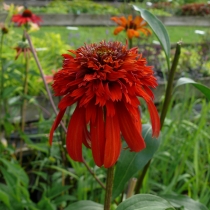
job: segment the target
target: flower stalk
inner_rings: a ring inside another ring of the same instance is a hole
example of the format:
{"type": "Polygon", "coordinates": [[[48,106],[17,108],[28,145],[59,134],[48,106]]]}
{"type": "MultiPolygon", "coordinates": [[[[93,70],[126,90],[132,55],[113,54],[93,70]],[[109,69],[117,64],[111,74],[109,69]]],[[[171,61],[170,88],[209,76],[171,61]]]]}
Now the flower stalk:
{"type": "MultiPolygon", "coordinates": [[[[30,47],[32,53],[36,63],[38,67],[43,81],[45,86],[45,88],[47,92],[51,105],[55,114],[57,115],[58,113],[56,107],[52,98],[52,96],[49,88],[44,76],[44,73],[42,69],[41,65],[34,49],[32,42],[28,33],[26,32],[25,31],[25,36],[28,41],[28,43],[30,47]]],[[[61,125],[65,132],[67,132],[67,130],[62,121],[61,124],[61,125]]]]}
{"type": "Polygon", "coordinates": [[[114,166],[113,166],[107,169],[107,175],[106,188],[105,199],[104,206],[104,210],[110,210],[111,205],[112,191],[113,186],[114,174],[114,166]]]}
{"type": "Polygon", "coordinates": [[[172,94],[174,81],[174,77],[177,67],[179,59],[181,52],[181,44],[179,41],[176,46],[176,49],[174,58],[169,75],[166,91],[165,95],[165,99],[163,105],[160,118],[161,128],[162,128],[168,110],[168,106],[169,107],[172,94]]]}
{"type": "MultiPolygon", "coordinates": [[[[30,54],[26,53],[25,58],[25,70],[24,75],[23,92],[23,103],[21,109],[21,131],[24,132],[25,125],[25,121],[26,113],[27,102],[26,98],[25,98],[28,92],[28,82],[29,66],[29,55],[30,54]]],[[[21,165],[22,162],[22,153],[23,141],[21,138],[20,147],[20,154],[19,159],[21,165]]]]}
{"type": "MultiPolygon", "coordinates": [[[[4,79],[4,74],[3,65],[2,50],[3,44],[4,34],[2,34],[0,44],[0,60],[1,64],[0,65],[1,69],[0,82],[0,112],[3,113],[4,113],[3,93],[4,79]]],[[[1,134],[1,129],[2,127],[0,123],[0,125],[0,132],[1,134]]]]}

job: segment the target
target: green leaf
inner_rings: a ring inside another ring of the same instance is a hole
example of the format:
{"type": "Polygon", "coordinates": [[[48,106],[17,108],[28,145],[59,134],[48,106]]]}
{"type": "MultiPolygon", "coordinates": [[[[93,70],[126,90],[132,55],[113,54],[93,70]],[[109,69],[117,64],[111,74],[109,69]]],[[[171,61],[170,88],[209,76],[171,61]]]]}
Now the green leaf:
{"type": "Polygon", "coordinates": [[[0,201],[4,203],[10,210],[11,208],[9,199],[9,195],[4,192],[0,189],[0,201]]]}
{"type": "Polygon", "coordinates": [[[61,205],[63,202],[70,201],[75,201],[78,199],[74,196],[70,195],[62,195],[64,196],[60,196],[53,200],[52,202],[57,206],[61,205]]]}
{"type": "Polygon", "coordinates": [[[0,158],[0,162],[2,162],[7,168],[7,172],[14,176],[21,181],[22,184],[26,187],[28,186],[29,180],[29,179],[26,173],[23,169],[19,164],[20,163],[15,163],[5,160],[7,159],[0,158]]]}
{"type": "Polygon", "coordinates": [[[153,139],[152,136],[151,126],[149,124],[145,124],[142,128],[142,134],[146,144],[146,148],[142,151],[137,153],[135,152],[130,152],[129,149],[125,150],[122,150],[120,157],[117,163],[116,168],[114,180],[113,191],[112,199],[116,198],[123,190],[127,181],[132,177],[147,164],[150,159],[151,159],[158,148],[160,143],[160,139],[153,139]]]}
{"type": "Polygon", "coordinates": [[[103,207],[103,205],[99,204],[89,200],[85,200],[83,201],[79,201],[69,205],[66,209],[65,207],[65,210],[73,210],[71,209],[80,210],[101,210],[105,209],[103,207]]]}
{"type": "Polygon", "coordinates": [[[78,180],[78,176],[67,170],[59,167],[57,166],[48,166],[48,167],[56,170],[61,172],[74,178],[78,180]]]}
{"type": "Polygon", "coordinates": [[[121,203],[120,204],[117,208],[116,210],[154,210],[175,210],[171,204],[166,200],[160,197],[154,195],[146,194],[137,194],[139,195],[135,195],[121,203]]]}
{"type": "Polygon", "coordinates": [[[53,204],[51,204],[50,200],[44,196],[42,198],[37,205],[37,206],[39,209],[43,209],[44,210],[44,209],[49,210],[56,210],[56,206],[53,204]]]}
{"type": "Polygon", "coordinates": [[[208,210],[207,207],[206,207],[202,204],[186,196],[182,195],[161,195],[161,197],[165,199],[171,203],[174,207],[179,208],[183,206],[184,207],[183,210],[208,210]]]}
{"type": "Polygon", "coordinates": [[[52,199],[59,195],[60,195],[64,192],[68,190],[71,186],[63,186],[59,183],[55,183],[57,184],[53,184],[52,189],[51,187],[47,193],[47,197],[50,199],[52,199]]]}
{"type": "Polygon", "coordinates": [[[196,82],[193,80],[189,78],[183,78],[185,77],[178,79],[178,80],[176,84],[175,88],[182,85],[187,84],[191,84],[204,94],[206,97],[206,98],[210,100],[210,88],[209,88],[206,86],[196,82]]]}
{"type": "Polygon", "coordinates": [[[35,150],[42,152],[46,154],[48,154],[49,150],[49,145],[46,143],[33,143],[30,139],[26,134],[20,132],[20,137],[26,142],[28,147],[35,150]]]}
{"type": "Polygon", "coordinates": [[[153,15],[153,14],[148,11],[144,9],[138,8],[137,6],[133,5],[134,10],[140,12],[141,16],[149,25],[160,42],[161,46],[162,46],[165,53],[168,66],[168,69],[170,69],[170,41],[168,33],[166,29],[160,20],[153,15]]]}

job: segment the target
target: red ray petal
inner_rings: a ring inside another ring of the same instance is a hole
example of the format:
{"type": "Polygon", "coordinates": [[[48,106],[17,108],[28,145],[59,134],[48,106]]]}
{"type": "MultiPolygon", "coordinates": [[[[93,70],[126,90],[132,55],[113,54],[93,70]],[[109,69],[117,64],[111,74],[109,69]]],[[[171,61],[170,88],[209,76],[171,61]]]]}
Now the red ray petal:
{"type": "Polygon", "coordinates": [[[144,140],[141,135],[140,132],[135,128],[137,127],[133,121],[133,120],[129,112],[126,108],[124,104],[125,103],[116,103],[116,109],[120,127],[122,134],[131,150],[137,152],[138,152],[146,147],[144,140]]]}
{"type": "Polygon", "coordinates": [[[115,110],[114,103],[112,101],[108,100],[106,102],[106,107],[107,115],[112,117],[113,116],[115,115],[115,110]]]}
{"type": "Polygon", "coordinates": [[[83,143],[87,148],[91,148],[91,140],[90,133],[87,129],[87,126],[85,126],[84,131],[85,135],[85,139],[83,139],[83,143]]]}
{"type": "Polygon", "coordinates": [[[95,162],[98,167],[102,166],[104,161],[104,157],[105,139],[104,123],[103,116],[103,112],[102,108],[98,106],[97,109],[96,120],[94,124],[91,120],[90,126],[91,142],[91,144],[93,157],[95,162]]]}
{"type": "Polygon", "coordinates": [[[95,104],[94,100],[91,100],[88,104],[86,108],[86,123],[89,123],[90,120],[94,125],[96,118],[96,111],[95,104]]]}
{"type": "Polygon", "coordinates": [[[106,115],[106,142],[105,146],[104,163],[104,167],[107,168],[108,168],[114,165],[116,162],[120,154],[121,148],[120,133],[120,129],[117,116],[116,113],[113,117],[106,115]]]}
{"type": "Polygon", "coordinates": [[[50,145],[52,145],[53,135],[53,134],[55,130],[58,126],[66,110],[66,108],[61,110],[60,111],[57,116],[54,122],[50,131],[49,140],[50,145]]]}
{"type": "Polygon", "coordinates": [[[80,108],[78,104],[71,118],[69,123],[67,132],[66,145],[68,153],[73,160],[81,162],[83,161],[82,154],[82,142],[85,141],[85,137],[84,126],[86,126],[85,119],[85,108],[80,108]]]}
{"type": "Polygon", "coordinates": [[[74,102],[75,104],[75,99],[73,99],[70,95],[69,93],[68,95],[64,96],[61,100],[58,105],[58,108],[61,110],[65,109],[69,106],[71,106],[74,102]]]}
{"type": "Polygon", "coordinates": [[[159,136],[160,130],[160,119],[158,113],[158,112],[153,102],[151,101],[147,102],[147,103],[150,115],[151,122],[152,126],[152,130],[153,130],[152,136],[157,138],[159,136]]]}

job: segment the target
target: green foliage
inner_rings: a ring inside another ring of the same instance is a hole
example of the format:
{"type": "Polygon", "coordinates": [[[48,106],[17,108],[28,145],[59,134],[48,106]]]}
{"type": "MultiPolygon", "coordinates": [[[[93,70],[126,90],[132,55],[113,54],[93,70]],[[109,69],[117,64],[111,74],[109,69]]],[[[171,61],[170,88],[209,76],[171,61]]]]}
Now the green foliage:
{"type": "Polygon", "coordinates": [[[139,210],[145,210],[143,209],[152,210],[175,210],[171,204],[168,201],[157,196],[146,194],[142,194],[138,195],[135,195],[121,203],[117,208],[116,210],[134,210],[132,209],[139,210]]]}
{"type": "Polygon", "coordinates": [[[77,209],[80,210],[90,210],[88,209],[95,210],[103,210],[103,206],[97,203],[90,201],[77,201],[79,202],[75,202],[75,203],[68,206],[65,210],[77,209]]]}
{"type": "Polygon", "coordinates": [[[83,1],[77,0],[69,1],[65,1],[53,0],[55,1],[51,1],[47,7],[43,8],[34,8],[36,7],[31,8],[33,12],[40,13],[46,13],[50,14],[54,13],[65,14],[73,14],[78,15],[82,13],[84,14],[88,13],[89,14],[109,14],[116,15],[120,14],[119,10],[116,8],[108,4],[101,4],[87,0],[81,0],[83,1]]]}
{"type": "MultiPolygon", "coordinates": [[[[178,85],[185,84],[192,84],[206,96],[205,100],[200,99],[195,100],[191,90],[187,85],[186,89],[176,88],[173,97],[177,99],[170,103],[170,111],[165,122],[161,138],[162,140],[158,151],[160,140],[151,139],[151,128],[147,125],[143,125],[143,133],[147,146],[146,150],[135,154],[126,150],[122,152],[116,167],[113,196],[118,201],[124,198],[119,194],[124,191],[128,180],[133,177],[138,177],[137,172],[153,157],[150,168],[143,183],[141,193],[150,193],[155,195],[136,195],[120,203],[118,207],[112,206],[115,210],[128,209],[178,209],[187,209],[203,210],[207,208],[198,202],[209,206],[210,189],[209,184],[210,170],[209,166],[210,158],[209,143],[210,137],[209,133],[210,105],[205,101],[209,97],[209,88],[186,78],[178,81],[178,85]],[[203,106],[199,111],[194,107],[203,106]]],[[[1,177],[0,188],[0,209],[26,209],[32,210],[45,209],[53,210],[60,209],[103,209],[104,197],[104,191],[95,179],[96,175],[104,185],[106,179],[106,170],[95,166],[92,157],[91,150],[84,148],[84,158],[94,174],[92,177],[83,163],[73,162],[66,153],[64,133],[60,130],[55,134],[53,146],[49,148],[48,137],[54,116],[49,115],[47,120],[40,111],[39,122],[29,124],[37,128],[37,134],[27,134],[20,130],[19,123],[12,121],[12,112],[8,112],[4,117],[3,124],[8,143],[3,145],[2,138],[0,144],[0,173],[1,177]],[[13,141],[9,141],[11,134],[16,131],[26,147],[21,151],[18,147],[18,138],[13,141]],[[38,198],[35,202],[31,197],[34,192],[38,198]],[[21,152],[23,156],[23,161],[20,161],[21,152]]],[[[9,34],[3,43],[2,65],[1,69],[4,74],[3,97],[6,106],[17,110],[17,105],[22,104],[20,99],[25,98],[30,102],[38,106],[38,101],[33,97],[45,92],[39,71],[31,55],[30,59],[29,90],[27,95],[22,94],[23,89],[22,84],[24,76],[24,59],[22,55],[15,61],[15,52],[11,45],[15,47],[22,35],[17,33],[20,29],[11,29],[9,34]]],[[[62,33],[62,28],[50,27],[51,33],[44,33],[50,28],[43,28],[43,32],[37,32],[31,37],[45,74],[52,74],[52,70],[56,70],[62,66],[62,59],[61,55],[71,48],[65,43],[69,42],[67,29],[62,33]],[[62,34],[55,33],[55,29],[62,34]]],[[[59,1],[53,1],[52,6],[47,12],[60,11],[65,13],[72,12],[76,14],[93,11],[101,14],[109,10],[88,1],[88,7],[80,1],[65,2],[59,1]]],[[[167,62],[167,69],[170,65],[170,43],[166,28],[151,14],[147,10],[137,9],[148,22],[164,48],[167,62]]],[[[102,38],[107,39],[121,40],[125,42],[123,35],[120,37],[108,36],[104,28],[92,28],[79,28],[80,40],[77,36],[73,41],[75,48],[86,42],[100,41],[102,38]]],[[[193,62],[189,65],[197,65],[196,49],[191,54],[192,60],[183,58],[180,68],[184,68],[185,63],[193,62]]],[[[142,121],[148,121],[149,117],[142,104],[142,121]]],[[[64,119],[64,123],[68,122],[72,112],[71,108],[64,119]]],[[[150,39],[145,42],[150,42],[155,36],[150,39]]],[[[111,26],[108,30],[113,31],[111,26]]],[[[112,7],[110,14],[114,11],[112,7]]]]}
{"type": "Polygon", "coordinates": [[[186,196],[181,195],[177,196],[171,195],[162,195],[161,197],[165,199],[169,202],[175,207],[177,208],[175,209],[180,208],[182,208],[182,206],[184,210],[192,210],[190,209],[197,210],[207,210],[207,208],[203,205],[200,203],[193,200],[186,196]]]}

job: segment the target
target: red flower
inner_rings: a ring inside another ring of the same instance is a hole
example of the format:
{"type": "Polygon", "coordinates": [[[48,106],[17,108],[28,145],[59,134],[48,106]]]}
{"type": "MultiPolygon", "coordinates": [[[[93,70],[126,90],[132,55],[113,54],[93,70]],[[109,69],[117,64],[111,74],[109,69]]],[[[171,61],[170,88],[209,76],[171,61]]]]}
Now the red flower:
{"type": "Polygon", "coordinates": [[[68,50],[75,55],[64,54],[63,68],[55,74],[54,79],[53,87],[56,96],[64,96],[58,106],[60,111],[50,131],[50,143],[52,145],[53,133],[59,124],[64,114],[67,107],[77,102],[76,108],[71,118],[68,126],[66,144],[67,150],[71,158],[76,161],[83,162],[82,151],[82,144],[89,148],[91,147],[94,160],[99,167],[103,165],[107,168],[115,164],[120,154],[121,149],[120,130],[129,148],[133,151],[138,152],[145,148],[145,143],[141,133],[141,121],[138,107],[140,103],[138,96],[143,98],[146,102],[149,110],[152,124],[153,136],[158,137],[160,129],[160,123],[158,113],[153,102],[153,94],[149,87],[154,88],[157,86],[156,78],[153,75],[152,67],[146,65],[146,59],[139,55],[136,48],[129,49],[120,42],[107,42],[103,41],[98,44],[92,44],[83,46],[75,51],[68,50]]]}
{"type": "Polygon", "coordinates": [[[142,17],[138,16],[134,17],[136,18],[134,20],[130,14],[127,19],[124,17],[112,17],[111,20],[112,20],[118,24],[118,27],[114,30],[114,34],[116,35],[122,31],[126,31],[127,35],[128,38],[131,39],[134,37],[139,37],[141,32],[146,35],[146,36],[151,35],[151,30],[145,27],[147,24],[142,17]]]}
{"type": "Polygon", "coordinates": [[[25,9],[22,14],[13,15],[12,20],[13,22],[18,23],[18,26],[20,26],[28,23],[31,22],[38,24],[42,21],[40,17],[35,15],[36,14],[33,14],[30,10],[26,9],[25,9]]]}

